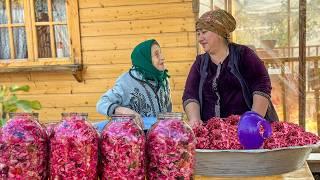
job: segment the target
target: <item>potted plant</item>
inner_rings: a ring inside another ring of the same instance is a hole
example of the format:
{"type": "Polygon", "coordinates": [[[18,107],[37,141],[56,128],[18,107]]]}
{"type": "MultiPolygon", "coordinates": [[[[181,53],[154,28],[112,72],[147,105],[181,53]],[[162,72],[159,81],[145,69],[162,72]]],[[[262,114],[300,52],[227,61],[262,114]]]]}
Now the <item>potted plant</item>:
{"type": "Polygon", "coordinates": [[[27,85],[20,86],[16,85],[9,86],[9,87],[4,85],[0,85],[0,127],[1,127],[6,123],[7,117],[9,112],[15,112],[19,109],[25,112],[30,112],[33,110],[37,110],[41,109],[41,105],[39,101],[35,100],[36,101],[22,100],[17,98],[16,92],[20,91],[27,92],[29,91],[30,87],[27,85]]]}

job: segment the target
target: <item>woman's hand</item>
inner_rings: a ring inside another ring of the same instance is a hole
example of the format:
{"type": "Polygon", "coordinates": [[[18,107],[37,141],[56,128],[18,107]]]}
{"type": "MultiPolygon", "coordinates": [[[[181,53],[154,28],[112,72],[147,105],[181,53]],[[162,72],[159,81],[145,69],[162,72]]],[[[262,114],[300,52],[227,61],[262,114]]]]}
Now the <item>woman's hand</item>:
{"type": "Polygon", "coordinates": [[[203,123],[201,119],[200,112],[200,108],[199,104],[194,102],[192,102],[188,103],[185,107],[185,111],[187,116],[189,120],[188,124],[193,128],[194,127],[198,126],[198,125],[203,123]]]}
{"type": "Polygon", "coordinates": [[[188,124],[193,128],[197,127],[198,126],[203,124],[203,121],[201,120],[189,120],[188,124]]]}
{"type": "Polygon", "coordinates": [[[116,108],[114,113],[117,114],[130,114],[135,115],[135,123],[143,129],[144,128],[144,124],[140,115],[141,114],[139,114],[135,111],[129,108],[119,106],[119,107],[116,108]]]}

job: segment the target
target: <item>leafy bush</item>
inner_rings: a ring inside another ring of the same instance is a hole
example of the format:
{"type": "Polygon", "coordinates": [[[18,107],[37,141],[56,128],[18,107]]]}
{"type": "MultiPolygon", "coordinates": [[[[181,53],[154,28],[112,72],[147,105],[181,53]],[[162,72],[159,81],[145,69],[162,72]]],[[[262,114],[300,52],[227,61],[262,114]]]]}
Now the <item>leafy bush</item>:
{"type": "Polygon", "coordinates": [[[30,112],[33,110],[37,110],[41,109],[41,105],[39,101],[35,100],[35,101],[24,100],[18,99],[17,95],[15,93],[19,91],[28,92],[30,88],[28,85],[19,86],[17,85],[13,85],[8,87],[4,85],[0,85],[0,127],[2,127],[5,123],[7,119],[7,114],[10,112],[15,112],[19,109],[25,112],[30,112]]]}

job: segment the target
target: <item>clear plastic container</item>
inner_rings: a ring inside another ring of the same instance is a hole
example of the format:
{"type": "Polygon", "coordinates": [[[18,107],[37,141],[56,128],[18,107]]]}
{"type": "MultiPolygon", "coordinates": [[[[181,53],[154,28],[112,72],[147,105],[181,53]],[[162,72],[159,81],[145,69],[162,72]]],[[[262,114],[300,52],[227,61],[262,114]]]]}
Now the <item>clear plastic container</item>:
{"type": "Polygon", "coordinates": [[[104,128],[101,135],[101,144],[102,166],[102,180],[111,179],[126,179],[145,180],[145,136],[143,131],[134,121],[135,115],[113,115],[111,121],[104,128]]]}
{"type": "Polygon", "coordinates": [[[86,121],[88,117],[87,113],[62,113],[62,122],[58,123],[53,130],[53,134],[50,140],[50,179],[70,179],[71,176],[73,180],[74,179],[97,179],[98,151],[98,135],[96,131],[89,122],[86,121]]]}
{"type": "Polygon", "coordinates": [[[42,125],[38,122],[38,113],[9,113],[10,120],[6,124],[2,129],[2,134],[0,131],[0,179],[45,179],[47,175],[48,144],[46,132],[42,125]]]}
{"type": "Polygon", "coordinates": [[[196,145],[195,136],[191,128],[187,123],[183,121],[183,113],[164,113],[158,115],[157,122],[152,126],[147,135],[147,151],[146,149],[148,160],[148,173],[147,177],[151,180],[156,179],[193,179],[194,172],[195,158],[195,149],[196,145]]]}
{"type": "Polygon", "coordinates": [[[54,134],[54,129],[57,125],[59,123],[46,123],[45,125],[44,123],[44,129],[45,127],[49,140],[54,134]]]}

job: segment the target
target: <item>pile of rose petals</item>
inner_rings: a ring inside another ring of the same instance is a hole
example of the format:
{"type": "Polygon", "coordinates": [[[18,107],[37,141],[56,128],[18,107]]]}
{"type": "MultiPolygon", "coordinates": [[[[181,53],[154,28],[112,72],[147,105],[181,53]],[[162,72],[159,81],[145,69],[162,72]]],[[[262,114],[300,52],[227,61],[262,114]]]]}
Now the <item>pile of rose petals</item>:
{"type": "Polygon", "coordinates": [[[82,117],[74,115],[69,118],[65,119],[60,123],[56,125],[51,133],[50,144],[50,179],[97,179],[98,151],[98,135],[95,129],[86,121],[82,117]]]}
{"type": "Polygon", "coordinates": [[[147,138],[148,167],[148,175],[147,175],[149,179],[192,179],[194,171],[195,153],[195,138],[194,134],[191,129],[186,123],[181,120],[177,119],[168,119],[164,120],[161,120],[152,126],[148,133],[147,138]]]}
{"type": "Polygon", "coordinates": [[[45,179],[47,176],[47,159],[48,152],[47,135],[45,131],[35,118],[29,114],[22,114],[15,117],[8,121],[6,125],[2,129],[0,133],[0,179],[45,179]]]}
{"type": "MultiPolygon", "coordinates": [[[[201,124],[193,128],[197,141],[197,149],[211,149],[215,150],[230,149],[243,149],[243,147],[240,143],[238,137],[237,130],[240,116],[236,115],[232,115],[226,118],[217,118],[215,117],[208,120],[207,123],[201,124]]],[[[272,136],[266,139],[263,145],[263,149],[270,149],[286,147],[293,146],[300,146],[312,144],[316,144],[320,139],[318,136],[309,132],[305,132],[300,126],[292,123],[282,122],[271,122],[272,130],[272,136]]]]}
{"type": "Polygon", "coordinates": [[[101,135],[101,139],[102,171],[102,179],[130,179],[145,180],[145,136],[143,131],[135,124],[133,120],[127,119],[129,120],[117,121],[112,121],[105,126],[103,130],[101,135]]]}

